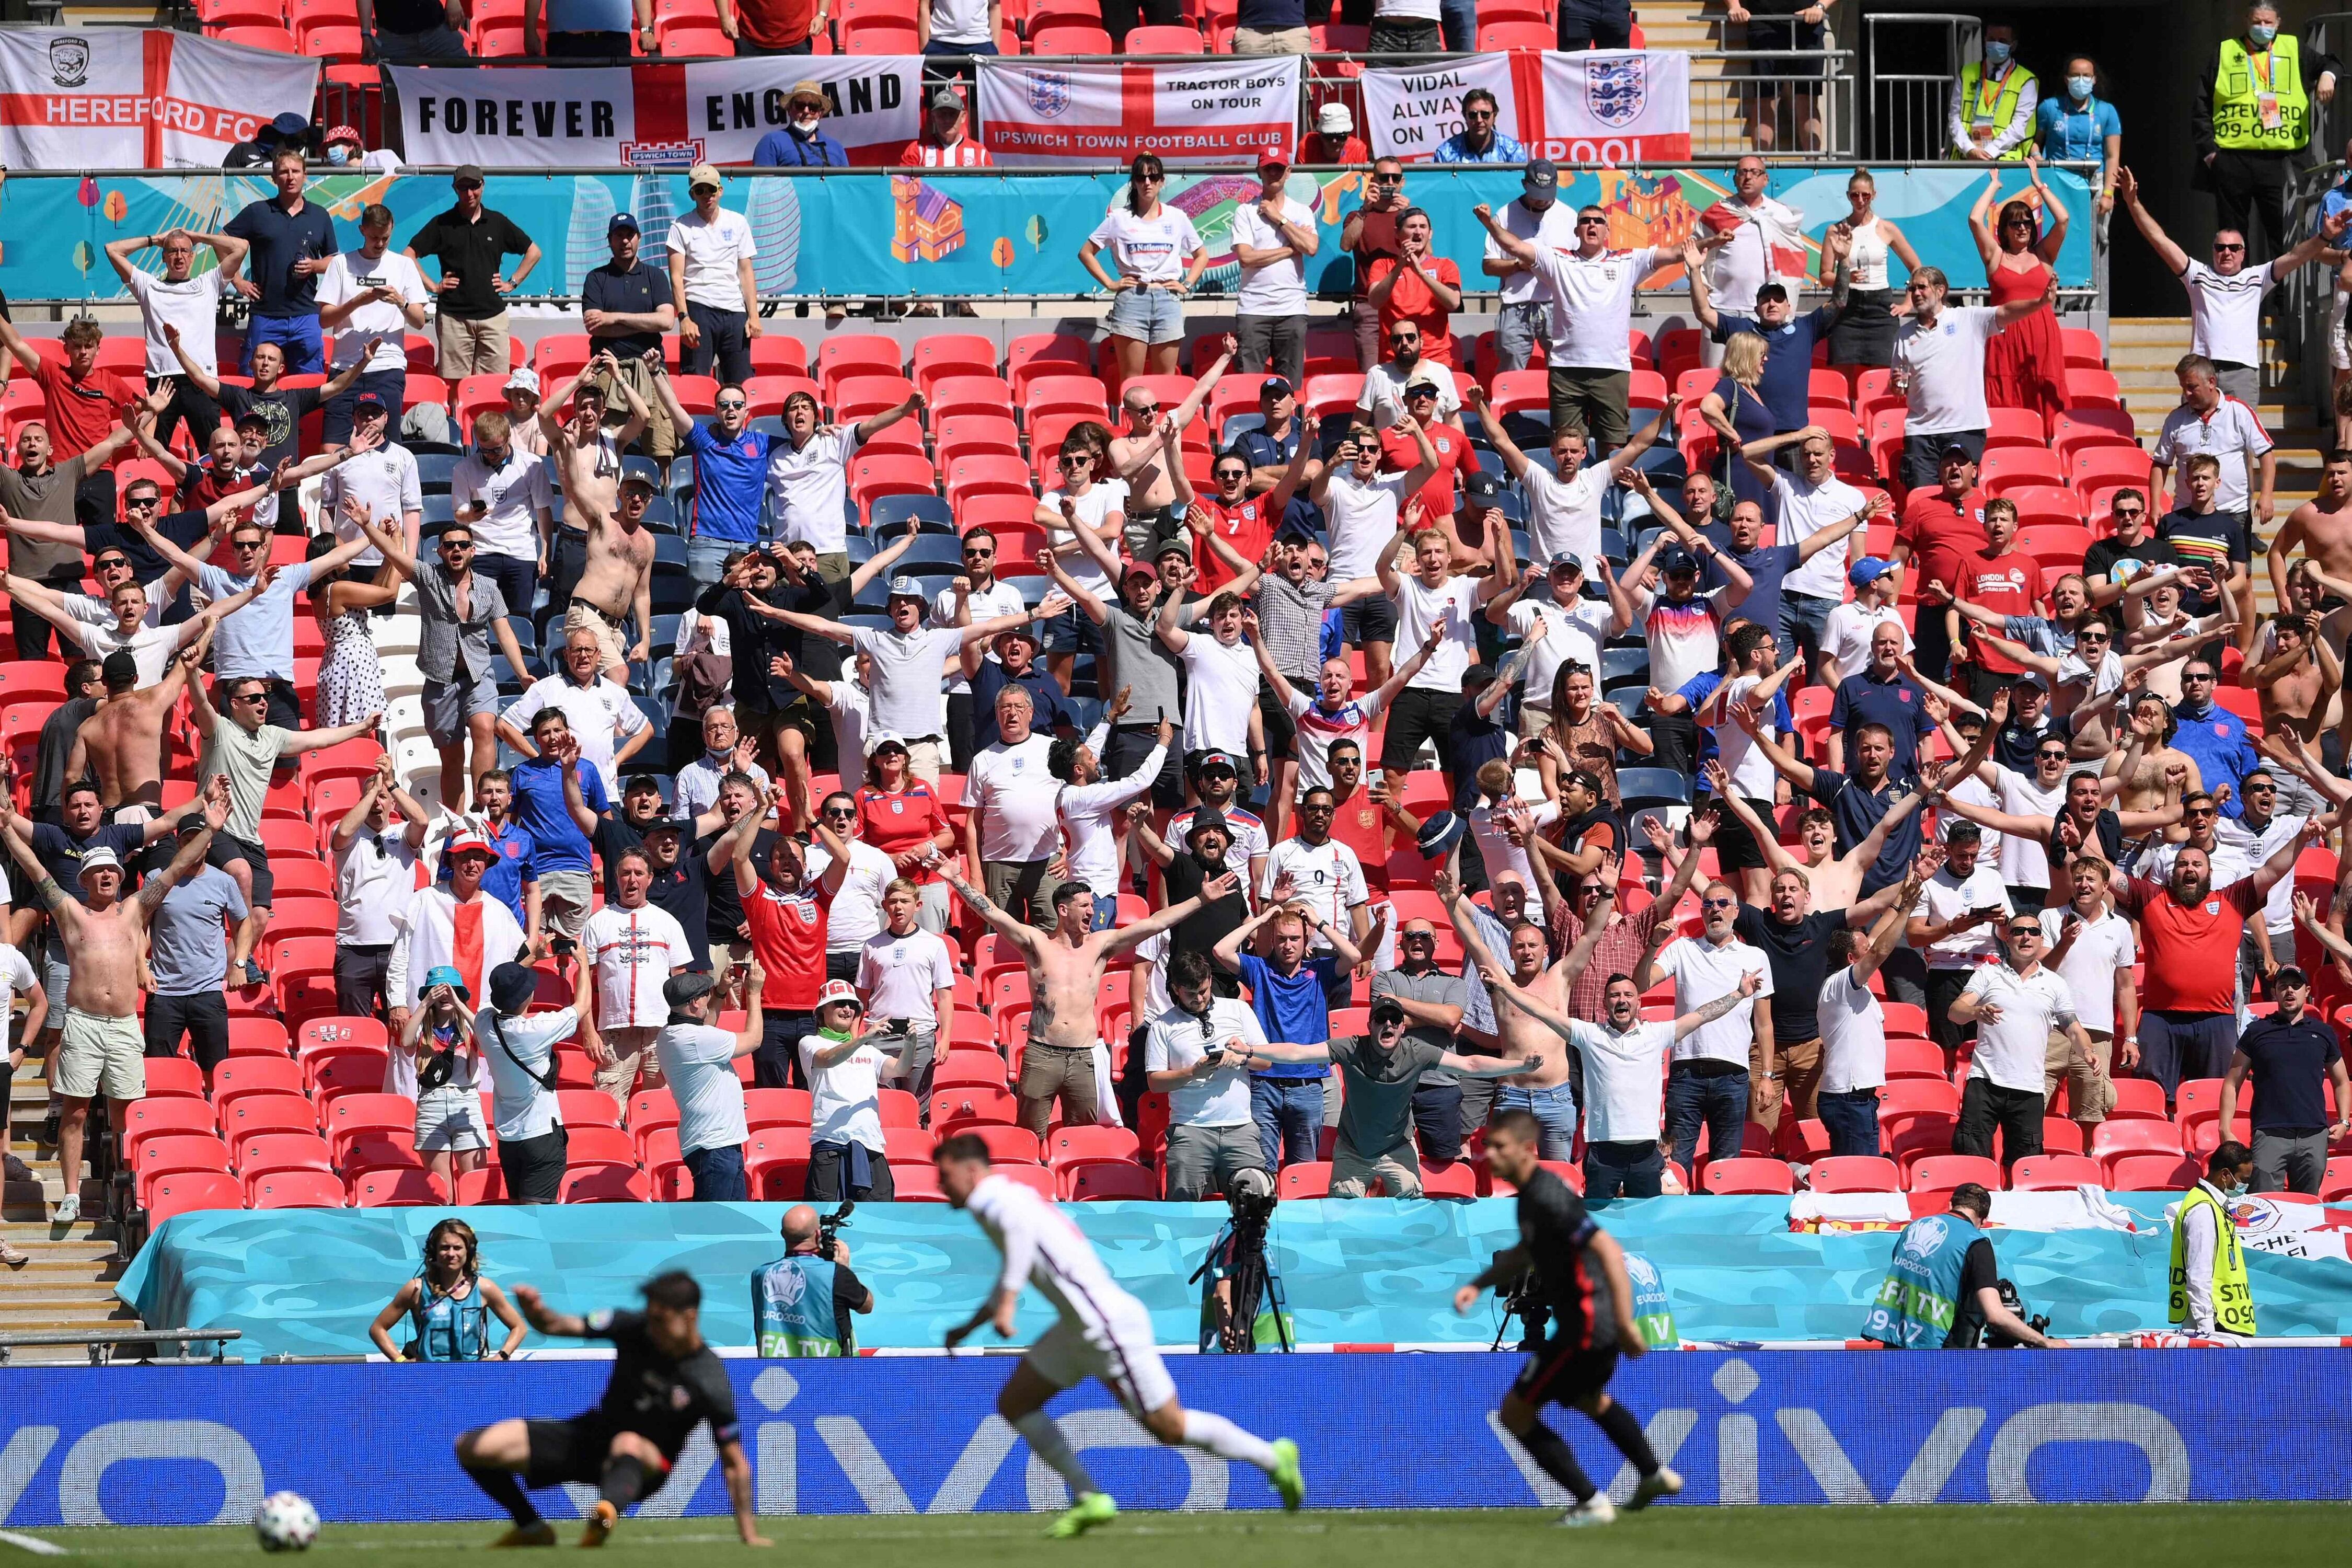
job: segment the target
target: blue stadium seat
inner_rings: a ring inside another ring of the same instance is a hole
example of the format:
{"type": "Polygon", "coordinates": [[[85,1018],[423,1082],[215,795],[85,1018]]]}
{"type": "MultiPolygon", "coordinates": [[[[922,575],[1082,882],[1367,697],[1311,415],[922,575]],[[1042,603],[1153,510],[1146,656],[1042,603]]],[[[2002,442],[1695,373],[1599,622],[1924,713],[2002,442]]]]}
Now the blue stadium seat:
{"type": "Polygon", "coordinates": [[[1649,667],[1648,653],[1645,646],[1641,647],[1603,647],[1601,657],[1601,674],[1603,686],[1612,685],[1619,681],[1638,679],[1646,680],[1649,667]]]}
{"type": "Polygon", "coordinates": [[[686,542],[672,532],[655,535],[654,574],[656,578],[668,574],[685,574],[688,563],[688,552],[686,542]]]}
{"type": "Polygon", "coordinates": [[[420,491],[429,494],[436,492],[446,494],[450,489],[451,476],[458,458],[453,449],[447,452],[425,450],[420,451],[416,444],[408,444],[416,464],[420,491]]]}
{"type": "Polygon", "coordinates": [[[877,544],[902,531],[908,518],[919,518],[923,532],[954,536],[958,531],[956,519],[947,500],[937,495],[901,494],[876,498],[871,504],[867,533],[877,544]]]}
{"type": "Polygon", "coordinates": [[[1618,769],[1617,777],[1621,795],[1630,809],[1635,802],[1667,802],[1687,804],[1691,797],[1689,778],[1671,769],[1654,767],[1618,769]]]}

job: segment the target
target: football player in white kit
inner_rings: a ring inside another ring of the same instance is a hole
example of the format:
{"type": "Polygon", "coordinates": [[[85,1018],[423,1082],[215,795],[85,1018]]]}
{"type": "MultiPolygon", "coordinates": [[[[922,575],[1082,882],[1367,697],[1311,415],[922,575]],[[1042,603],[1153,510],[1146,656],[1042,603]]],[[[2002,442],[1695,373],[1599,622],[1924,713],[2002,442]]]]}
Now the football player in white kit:
{"type": "Polygon", "coordinates": [[[1050,1201],[1025,1185],[992,1173],[988,1148],[979,1137],[966,1133],[943,1140],[934,1154],[942,1191],[951,1205],[971,1213],[1003,1254],[1003,1267],[994,1289],[968,1321],[949,1331],[944,1342],[952,1350],[986,1322],[1003,1338],[1010,1338],[1024,1284],[1034,1284],[1057,1308],[1060,1321],[1034,1343],[999,1395],[996,1410],[1028,1443],[1033,1453],[1065,1479],[1076,1500],[1047,1531],[1054,1538],[1072,1537],[1117,1518],[1117,1503],[1097,1486],[1044,1407],[1054,1396],[1091,1375],[1102,1382],[1141,1425],[1163,1444],[1185,1444],[1229,1459],[1249,1462],[1265,1473],[1288,1510],[1299,1509],[1305,1492],[1296,1443],[1286,1437],[1268,1443],[1218,1415],[1183,1409],[1160,1355],[1149,1312],[1140,1302],[1115,1284],[1081,1231],[1050,1201]]]}

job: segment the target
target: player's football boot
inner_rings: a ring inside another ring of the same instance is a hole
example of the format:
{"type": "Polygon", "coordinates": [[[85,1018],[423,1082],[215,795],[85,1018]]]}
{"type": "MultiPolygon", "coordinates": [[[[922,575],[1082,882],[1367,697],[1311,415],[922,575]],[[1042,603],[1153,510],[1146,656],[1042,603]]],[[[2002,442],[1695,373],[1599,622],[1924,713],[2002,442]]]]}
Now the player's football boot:
{"type": "Polygon", "coordinates": [[[1118,1512],[1116,1502],[1107,1492],[1092,1492],[1080,1497],[1074,1505],[1060,1515],[1046,1532],[1050,1539],[1074,1539],[1091,1529],[1114,1521],[1118,1512]]]}
{"type": "Polygon", "coordinates": [[[583,1531],[578,1545],[583,1548],[600,1548],[604,1545],[616,1526],[620,1516],[617,1509],[610,1500],[599,1499],[583,1516],[583,1531]]]}
{"type": "Polygon", "coordinates": [[[1559,1527],[1578,1528],[1612,1524],[1617,1517],[1617,1510],[1605,1493],[1596,1493],[1590,1500],[1566,1510],[1557,1522],[1559,1527]]]}
{"type": "Polygon", "coordinates": [[[1642,1478],[1625,1507],[1630,1510],[1638,1510],[1645,1508],[1657,1498],[1674,1496],[1683,1489],[1684,1480],[1675,1469],[1662,1465],[1651,1475],[1642,1478]]]}
{"type": "Polygon", "coordinates": [[[1299,1453],[1296,1441],[1286,1438],[1277,1438],[1271,1444],[1277,1462],[1269,1478],[1280,1495],[1286,1510],[1297,1511],[1303,1502],[1304,1482],[1299,1461],[1299,1453]]]}
{"type": "Polygon", "coordinates": [[[509,1549],[540,1547],[553,1547],[558,1543],[554,1527],[543,1519],[530,1524],[515,1526],[491,1543],[492,1549],[509,1549]]]}

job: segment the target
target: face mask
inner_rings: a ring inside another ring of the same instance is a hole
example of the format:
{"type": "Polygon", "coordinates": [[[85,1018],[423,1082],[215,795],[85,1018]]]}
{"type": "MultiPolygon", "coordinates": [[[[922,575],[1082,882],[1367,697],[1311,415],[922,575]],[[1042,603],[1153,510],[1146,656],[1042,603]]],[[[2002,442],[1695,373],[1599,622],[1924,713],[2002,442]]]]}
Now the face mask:
{"type": "Polygon", "coordinates": [[[2070,77],[2067,80],[2067,86],[2071,97],[2078,102],[2087,100],[2094,91],[2095,79],[2088,77],[2070,77]]]}
{"type": "Polygon", "coordinates": [[[816,1033],[822,1037],[836,1043],[845,1042],[853,1037],[850,1034],[821,1026],[816,1033]]]}
{"type": "Polygon", "coordinates": [[[2222,1187],[2221,1190],[2225,1195],[2233,1198],[2243,1197],[2249,1190],[2246,1182],[2240,1181],[2222,1187]]]}
{"type": "Polygon", "coordinates": [[[1987,41],[1984,46],[1984,55],[1988,64],[1997,67],[2007,64],[2011,57],[2012,44],[2001,41],[1987,41]]]}
{"type": "Polygon", "coordinates": [[[2253,24],[2248,27],[2248,39],[2256,46],[2267,48],[2274,40],[2277,30],[2275,25],[2253,24]]]}
{"type": "Polygon", "coordinates": [[[348,147],[341,144],[328,149],[327,159],[331,164],[341,165],[350,163],[350,152],[348,147]]]}

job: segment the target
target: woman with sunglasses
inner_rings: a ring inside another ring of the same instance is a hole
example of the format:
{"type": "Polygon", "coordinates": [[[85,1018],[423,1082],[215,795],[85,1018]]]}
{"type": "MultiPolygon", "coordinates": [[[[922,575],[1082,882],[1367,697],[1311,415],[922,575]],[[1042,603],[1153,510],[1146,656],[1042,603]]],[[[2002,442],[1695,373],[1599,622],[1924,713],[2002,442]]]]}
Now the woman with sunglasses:
{"type": "MultiPolygon", "coordinates": [[[[1968,219],[1990,283],[1989,304],[1996,310],[2017,301],[2041,300],[2049,289],[2069,225],[2069,213],[2042,183],[2037,156],[2027,157],[2031,195],[2000,206],[1998,232],[1987,227],[1986,216],[2000,188],[2001,170],[1995,168],[1968,219]],[[2048,216],[2050,226],[2042,233],[2037,210],[2048,216]]],[[[2066,409],[2064,354],[2055,311],[2046,302],[2010,322],[1987,346],[1984,373],[1985,396],[1990,406],[2027,409],[2046,420],[2066,409]]]]}
{"type": "Polygon", "coordinates": [[[1846,184],[1849,215],[1828,227],[1822,244],[1816,279],[1837,299],[1839,313],[1829,332],[1829,363],[1832,366],[1891,367],[1898,318],[1907,308],[1907,300],[1892,287],[1888,260],[1891,254],[1911,271],[1922,263],[1897,226],[1875,214],[1875,180],[1867,170],[1856,170],[1846,184]]]}
{"type": "Polygon", "coordinates": [[[1160,158],[1139,153],[1131,163],[1129,190],[1122,205],[1113,206],[1079,249],[1079,263],[1113,296],[1105,328],[1113,346],[1121,383],[1145,374],[1174,374],[1183,330],[1182,300],[1207,266],[1209,257],[1189,216],[1161,202],[1166,177],[1160,158]],[[1097,258],[1108,247],[1118,272],[1107,271],[1097,258]]]}
{"type": "MultiPolygon", "coordinates": [[[[397,599],[394,565],[387,559],[371,578],[355,574],[346,563],[320,568],[321,558],[342,550],[330,535],[313,535],[307,549],[314,571],[307,595],[326,647],[317,671],[314,723],[323,727],[339,726],[383,710],[386,701],[381,665],[371,630],[372,612],[397,599]]],[[[455,525],[463,536],[464,525],[455,525]]]]}

